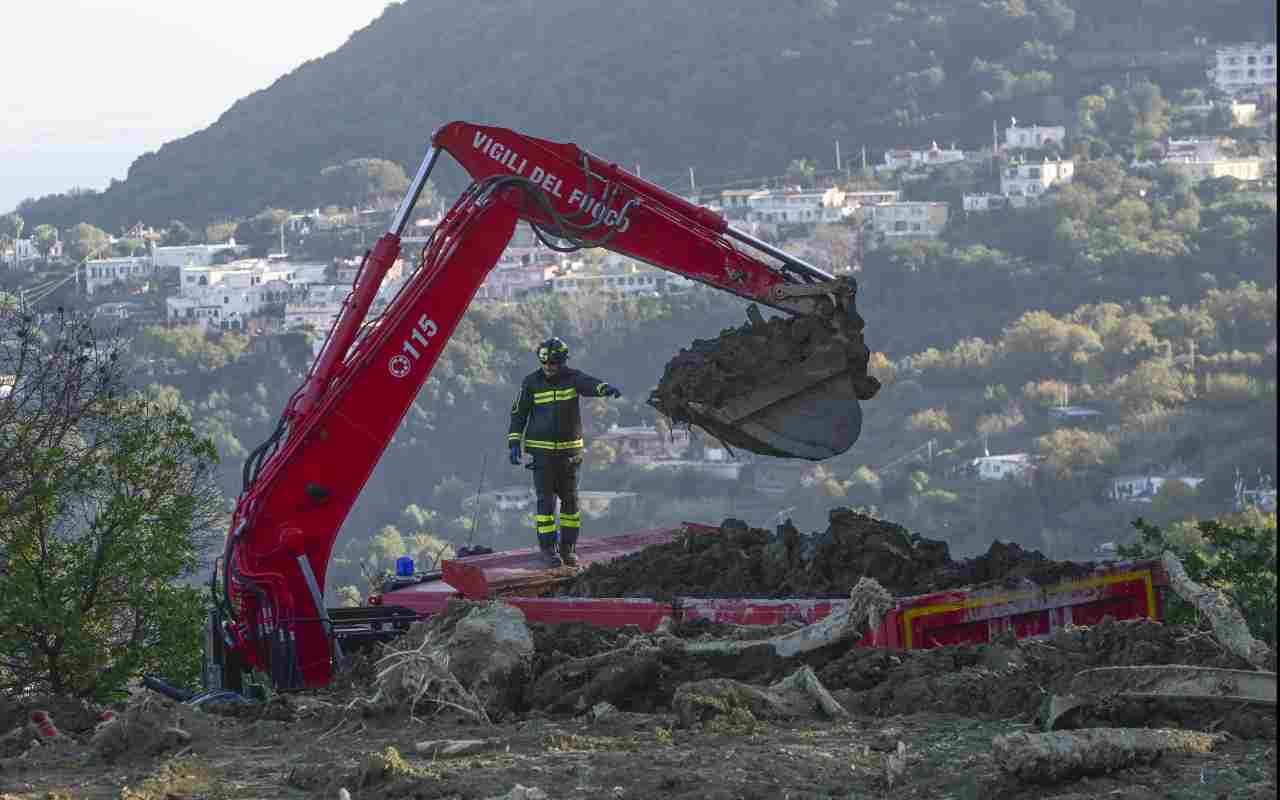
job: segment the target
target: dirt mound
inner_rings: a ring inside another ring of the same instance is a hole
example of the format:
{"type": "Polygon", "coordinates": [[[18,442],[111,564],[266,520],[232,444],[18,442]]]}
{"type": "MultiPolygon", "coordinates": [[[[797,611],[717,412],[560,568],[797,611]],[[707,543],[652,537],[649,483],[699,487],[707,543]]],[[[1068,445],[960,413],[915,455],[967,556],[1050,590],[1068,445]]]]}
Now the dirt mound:
{"type": "Polygon", "coordinates": [[[861,416],[856,400],[872,398],[879,390],[879,381],[866,374],[870,354],[862,337],[863,320],[855,313],[838,312],[828,304],[824,315],[764,319],[753,304],[748,310],[749,321],[741,327],[726,329],[716,339],[696,340],[668,363],[649,403],[676,423],[696,424],[729,445],[759,453],[787,457],[823,458],[846,450],[860,434],[861,416]],[[820,396],[787,400],[780,387],[822,386],[820,396]],[[767,419],[758,418],[758,409],[741,407],[747,397],[760,398],[769,393],[767,419]],[[816,443],[832,451],[812,454],[785,446],[795,440],[816,443]],[[763,428],[734,424],[717,414],[724,411],[736,420],[739,414],[765,424],[763,428]],[[821,404],[822,395],[831,406],[821,404]]]}
{"type": "MultiPolygon", "coordinates": [[[[1050,694],[1064,691],[1076,673],[1093,667],[1178,664],[1247,669],[1248,665],[1226,652],[1208,635],[1183,626],[1171,626],[1147,620],[1115,621],[1109,619],[1100,624],[1058,632],[1046,640],[1015,641],[1011,636],[990,645],[940,647],[928,650],[898,651],[853,648],[816,670],[821,683],[852,711],[881,715],[936,712],[981,716],[1033,718],[1040,713],[1043,700],[1050,694]]],[[[1224,729],[1244,737],[1275,736],[1275,710],[1263,715],[1258,709],[1209,704],[1190,705],[1148,700],[1112,703],[1105,711],[1104,723],[1125,726],[1172,722],[1188,727],[1201,727],[1215,721],[1224,729]]]]}
{"type": "Polygon", "coordinates": [[[723,595],[761,597],[845,596],[863,575],[875,579],[894,595],[911,595],[952,588],[1029,580],[1045,585],[1091,571],[1094,565],[1052,561],[1037,552],[1023,550],[1019,545],[996,542],[984,556],[960,562],[951,561],[947,543],[911,534],[904,527],[842,508],[831,510],[828,529],[805,536],[788,523],[773,532],[750,528],[739,520],[726,520],[715,534],[692,534],[671,543],[656,546],[608,563],[592,565],[563,590],[573,596],[643,596],[663,599],[676,595],[723,595]]]}

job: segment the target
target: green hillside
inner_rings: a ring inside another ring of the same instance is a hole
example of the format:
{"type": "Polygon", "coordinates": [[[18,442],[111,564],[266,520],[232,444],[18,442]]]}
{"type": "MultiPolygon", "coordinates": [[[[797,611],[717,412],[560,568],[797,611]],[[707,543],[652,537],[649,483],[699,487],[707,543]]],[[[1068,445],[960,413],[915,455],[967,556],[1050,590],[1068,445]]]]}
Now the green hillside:
{"type": "MultiPolygon", "coordinates": [[[[957,142],[974,148],[989,141],[992,120],[1013,114],[1049,122],[1095,85],[1124,76],[1090,68],[1089,54],[1166,51],[1187,53],[1197,35],[1219,42],[1274,36],[1275,6],[1243,0],[1144,0],[1117,6],[1100,0],[968,0],[893,2],[886,0],[791,0],[787,2],[630,0],[602,6],[585,0],[448,3],[438,0],[407,0],[389,5],[381,16],[333,53],[310,62],[233,105],[212,126],[137,158],[127,176],[102,192],[77,192],[26,201],[20,209],[29,223],[68,226],[85,220],[110,230],[140,221],[161,226],[172,219],[202,222],[248,216],[265,207],[302,208],[324,202],[321,169],[359,157],[380,157],[412,167],[436,126],[458,118],[513,127],[546,138],[574,141],[660,181],[679,183],[693,165],[702,184],[781,172],[789,160],[805,157],[830,167],[837,139],[847,154],[900,143],[957,142]]],[[[1195,64],[1160,75],[1165,88],[1204,83],[1203,68],[1195,64]]]]}

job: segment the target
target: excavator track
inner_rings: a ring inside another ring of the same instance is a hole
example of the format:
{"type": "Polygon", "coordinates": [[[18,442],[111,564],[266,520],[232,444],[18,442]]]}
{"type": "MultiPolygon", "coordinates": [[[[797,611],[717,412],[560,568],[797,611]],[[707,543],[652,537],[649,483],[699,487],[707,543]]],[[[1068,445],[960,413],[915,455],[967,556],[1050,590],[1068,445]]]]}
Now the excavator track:
{"type": "Polygon", "coordinates": [[[714,339],[696,340],[668,363],[658,387],[648,401],[674,423],[696,425],[726,445],[769,456],[822,460],[847,451],[861,433],[862,414],[859,401],[873,398],[881,384],[866,372],[870,354],[862,337],[863,321],[852,307],[845,311],[827,303],[815,314],[764,319],[755,304],[748,308],[748,323],[726,330],[714,339]]]}

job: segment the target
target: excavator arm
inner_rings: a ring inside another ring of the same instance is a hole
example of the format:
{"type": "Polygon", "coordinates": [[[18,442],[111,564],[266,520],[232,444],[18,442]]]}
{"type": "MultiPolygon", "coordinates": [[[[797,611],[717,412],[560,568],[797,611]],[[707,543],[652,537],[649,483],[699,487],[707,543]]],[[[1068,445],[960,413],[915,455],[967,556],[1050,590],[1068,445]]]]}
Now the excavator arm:
{"type": "MultiPolygon", "coordinates": [[[[222,558],[222,588],[217,590],[208,646],[214,662],[208,682],[237,690],[241,668],[250,666],[268,674],[278,689],[326,685],[340,653],[323,597],[327,566],[340,527],[484,278],[497,262],[522,219],[553,249],[600,246],[793,314],[835,315],[860,332],[861,322],[853,308],[854,286],[733,229],[718,215],[675,196],[576,147],[528,137],[509,130],[454,122],[439,129],[387,232],[367,254],[343,308],[303,384],[288,402],[275,433],[246,459],[244,482],[222,558]],[[475,180],[438,225],[423,252],[423,261],[377,320],[367,318],[379,285],[400,254],[401,235],[441,151],[455,157],[475,180]]],[[[729,409],[707,409],[707,424],[735,431],[758,423],[760,409],[786,410],[788,403],[822,427],[836,428],[844,450],[857,438],[861,418],[856,399],[868,391],[852,386],[843,354],[797,377],[800,383],[828,385],[826,405],[777,389],[729,409]]],[[[806,443],[767,432],[756,450],[790,455],[806,443]]]]}

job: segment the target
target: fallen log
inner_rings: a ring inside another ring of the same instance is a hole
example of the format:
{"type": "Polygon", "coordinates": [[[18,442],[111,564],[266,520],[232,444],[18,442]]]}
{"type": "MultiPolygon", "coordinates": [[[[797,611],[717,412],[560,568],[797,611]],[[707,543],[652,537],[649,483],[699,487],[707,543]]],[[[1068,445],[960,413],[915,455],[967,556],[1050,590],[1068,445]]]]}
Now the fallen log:
{"type": "Polygon", "coordinates": [[[1090,729],[1041,733],[1020,732],[995,737],[992,742],[994,757],[1001,770],[1027,783],[1052,784],[1081,777],[1103,774],[1135,765],[1152,763],[1168,753],[1204,754],[1226,739],[1225,734],[1207,734],[1181,730],[1110,728],[1090,729]]]}
{"type": "Polygon", "coordinates": [[[1253,637],[1244,618],[1225,593],[1202,585],[1191,579],[1175,554],[1166,550],[1161,559],[1171,586],[1180,597],[1195,607],[1209,622],[1217,639],[1229,651],[1260,670],[1267,664],[1269,648],[1266,643],[1253,637]]]}

